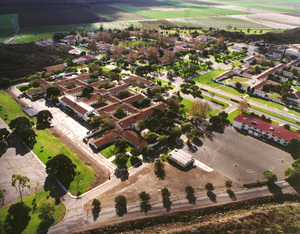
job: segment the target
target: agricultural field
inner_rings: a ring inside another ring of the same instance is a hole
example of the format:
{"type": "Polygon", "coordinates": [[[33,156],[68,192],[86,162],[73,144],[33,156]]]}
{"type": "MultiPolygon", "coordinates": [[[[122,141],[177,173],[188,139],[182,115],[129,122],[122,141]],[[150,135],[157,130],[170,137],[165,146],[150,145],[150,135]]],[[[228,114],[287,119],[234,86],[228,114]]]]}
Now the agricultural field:
{"type": "Polygon", "coordinates": [[[256,29],[270,29],[270,27],[255,23],[245,20],[226,16],[224,17],[220,17],[216,16],[214,17],[210,17],[194,18],[190,18],[186,21],[181,19],[175,19],[169,20],[173,23],[179,26],[193,26],[207,28],[211,27],[216,28],[223,29],[227,29],[228,26],[235,27],[239,29],[249,29],[247,28],[256,29]]]}
{"type": "Polygon", "coordinates": [[[13,19],[15,27],[18,28],[19,26],[18,14],[3,14],[5,15],[0,15],[0,27],[1,31],[3,29],[11,28],[11,29],[13,28],[12,21],[13,19]]]}
{"type": "MultiPolygon", "coordinates": [[[[181,18],[185,18],[186,14],[186,11],[180,10],[176,10],[178,11],[141,11],[135,13],[137,14],[148,18],[155,19],[164,19],[181,18]]],[[[204,17],[213,16],[213,14],[204,12],[196,11],[191,10],[191,11],[188,12],[188,16],[192,18],[193,17],[204,17]]]]}
{"type": "Polygon", "coordinates": [[[160,25],[162,25],[170,27],[176,26],[176,25],[166,20],[156,20],[152,21],[146,20],[148,21],[139,21],[139,22],[142,26],[143,28],[148,29],[155,29],[159,28],[160,25]]]}

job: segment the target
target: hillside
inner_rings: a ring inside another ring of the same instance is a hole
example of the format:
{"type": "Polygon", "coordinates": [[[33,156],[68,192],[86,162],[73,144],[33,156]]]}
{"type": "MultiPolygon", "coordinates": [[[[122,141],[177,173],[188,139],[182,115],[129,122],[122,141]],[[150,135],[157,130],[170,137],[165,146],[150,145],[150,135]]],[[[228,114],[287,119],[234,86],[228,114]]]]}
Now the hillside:
{"type": "Polygon", "coordinates": [[[61,63],[66,59],[72,55],[66,53],[72,48],[64,45],[60,45],[44,47],[39,46],[34,43],[30,43],[28,44],[11,44],[7,45],[3,44],[0,44],[0,77],[15,79],[28,76],[40,71],[45,67],[61,63]]]}

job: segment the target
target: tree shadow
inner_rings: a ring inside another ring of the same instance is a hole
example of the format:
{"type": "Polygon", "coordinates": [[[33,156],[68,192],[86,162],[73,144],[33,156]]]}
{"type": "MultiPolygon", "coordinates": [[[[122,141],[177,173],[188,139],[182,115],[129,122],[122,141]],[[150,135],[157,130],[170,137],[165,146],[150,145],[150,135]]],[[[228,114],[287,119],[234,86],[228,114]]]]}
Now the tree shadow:
{"type": "Polygon", "coordinates": [[[7,150],[8,148],[6,143],[2,142],[0,142],[0,158],[1,158],[3,154],[4,156],[4,154],[7,150]]]}
{"type": "Polygon", "coordinates": [[[231,200],[232,199],[233,201],[237,200],[235,193],[230,189],[227,189],[226,191],[228,194],[231,200]]]}
{"type": "Polygon", "coordinates": [[[267,185],[270,192],[274,195],[282,195],[283,193],[281,188],[276,184],[272,182],[270,183],[267,184],[267,185]]]}
{"type": "Polygon", "coordinates": [[[132,166],[134,167],[138,167],[142,165],[142,161],[137,157],[131,157],[130,160],[132,166]]]}
{"type": "Polygon", "coordinates": [[[7,216],[6,217],[4,225],[5,225],[6,232],[10,234],[21,233],[24,231],[28,224],[31,218],[29,214],[31,210],[31,208],[27,206],[22,202],[18,202],[20,203],[13,204],[9,207],[7,216]]]}
{"type": "Polygon", "coordinates": [[[161,180],[164,180],[166,175],[165,170],[163,169],[158,169],[160,170],[155,170],[155,173],[157,177],[161,180]]]}
{"type": "Polygon", "coordinates": [[[194,145],[189,142],[187,144],[188,146],[188,150],[192,153],[196,153],[194,152],[198,151],[198,148],[194,145]]]}
{"type": "Polygon", "coordinates": [[[53,128],[53,125],[52,127],[50,123],[45,123],[47,124],[37,124],[36,127],[37,130],[45,130],[47,128],[53,128]]]}
{"type": "Polygon", "coordinates": [[[195,205],[196,203],[196,197],[192,194],[188,194],[186,197],[186,198],[190,204],[191,204],[195,205]]]}
{"type": "Polygon", "coordinates": [[[140,204],[140,208],[141,212],[145,213],[146,215],[150,210],[151,212],[151,208],[152,208],[150,203],[143,201],[145,202],[141,202],[140,204]]]}
{"type": "Polygon", "coordinates": [[[300,174],[299,174],[294,177],[286,179],[286,180],[290,185],[291,186],[293,187],[298,194],[300,194],[300,174]]]}
{"type": "Polygon", "coordinates": [[[60,200],[66,193],[66,192],[51,175],[48,175],[45,180],[44,186],[44,190],[46,191],[50,191],[49,195],[54,198],[55,198],[55,203],[57,206],[60,202],[60,200]]]}
{"type": "Polygon", "coordinates": [[[206,193],[208,194],[207,195],[209,198],[213,203],[217,203],[217,199],[215,198],[217,198],[216,194],[211,191],[206,193]]]}
{"type": "Polygon", "coordinates": [[[168,213],[171,209],[172,203],[170,199],[168,198],[163,198],[163,206],[166,210],[168,213]]]}
{"type": "Polygon", "coordinates": [[[117,205],[115,206],[116,212],[116,214],[120,217],[124,216],[127,212],[127,206],[121,206],[117,205]]]}
{"type": "Polygon", "coordinates": [[[198,138],[197,138],[193,140],[193,142],[196,146],[201,147],[203,144],[202,140],[198,138]]]}
{"type": "Polygon", "coordinates": [[[93,208],[92,211],[93,219],[95,222],[98,218],[101,211],[101,208],[93,208]]]}
{"type": "Polygon", "coordinates": [[[120,179],[121,181],[125,181],[129,178],[129,174],[127,168],[118,168],[114,171],[116,172],[114,173],[116,177],[120,179]]]}
{"type": "Polygon", "coordinates": [[[6,149],[11,148],[15,148],[16,153],[14,154],[19,155],[23,156],[26,155],[29,151],[25,144],[24,143],[15,133],[11,133],[8,137],[7,141],[7,145],[6,149]]]}
{"type": "Polygon", "coordinates": [[[48,233],[48,230],[54,222],[55,221],[53,217],[52,216],[47,220],[45,220],[41,221],[38,227],[38,233],[44,233],[42,234],[46,233],[44,234],[48,233]]]}

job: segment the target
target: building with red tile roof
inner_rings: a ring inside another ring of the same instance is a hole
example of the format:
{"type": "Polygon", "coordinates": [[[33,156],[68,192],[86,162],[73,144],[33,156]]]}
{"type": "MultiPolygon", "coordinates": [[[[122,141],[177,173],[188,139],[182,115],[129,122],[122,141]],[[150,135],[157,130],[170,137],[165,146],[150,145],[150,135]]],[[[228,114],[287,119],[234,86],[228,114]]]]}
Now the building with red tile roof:
{"type": "Polygon", "coordinates": [[[55,68],[59,67],[58,68],[64,69],[65,68],[65,64],[56,64],[58,65],[48,66],[50,67],[45,67],[44,70],[46,70],[48,72],[52,72],[56,69],[55,68]]]}
{"type": "Polygon", "coordinates": [[[233,122],[233,126],[238,129],[246,131],[250,134],[261,139],[266,139],[271,140],[282,145],[286,146],[291,139],[295,138],[299,140],[300,140],[300,133],[293,131],[287,129],[281,126],[271,123],[265,121],[259,118],[251,116],[251,115],[243,113],[242,113],[236,117],[233,122]]]}

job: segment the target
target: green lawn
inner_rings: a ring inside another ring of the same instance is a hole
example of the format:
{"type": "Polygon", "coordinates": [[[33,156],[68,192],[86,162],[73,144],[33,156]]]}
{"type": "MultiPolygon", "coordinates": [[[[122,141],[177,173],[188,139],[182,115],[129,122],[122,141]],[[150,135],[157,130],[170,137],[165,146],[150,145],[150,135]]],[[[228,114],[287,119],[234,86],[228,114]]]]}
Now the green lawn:
{"type": "MultiPolygon", "coordinates": [[[[38,191],[36,200],[37,210],[34,211],[36,212],[30,211],[30,214],[29,212],[31,218],[27,226],[23,232],[21,233],[37,233],[37,229],[39,224],[40,224],[40,220],[38,217],[39,213],[38,209],[39,209],[40,204],[49,202],[55,209],[53,216],[55,220],[54,225],[60,222],[66,212],[66,208],[62,202],[60,204],[56,205],[55,204],[55,199],[50,196],[49,195],[49,191],[47,192],[43,189],[38,191]]],[[[32,194],[27,196],[23,198],[23,202],[28,206],[33,209],[33,202],[32,202],[36,195],[35,193],[32,194]]],[[[0,210],[0,221],[2,225],[5,220],[8,213],[9,206],[6,207],[0,210]]]]}
{"type": "Polygon", "coordinates": [[[10,44],[18,44],[34,42],[42,40],[49,39],[53,37],[53,33],[49,33],[51,34],[34,35],[30,36],[24,36],[18,37],[11,42],[10,44]]]}
{"type": "Polygon", "coordinates": [[[201,96],[205,99],[209,101],[213,101],[212,100],[219,103],[223,104],[224,106],[221,107],[221,109],[225,109],[229,107],[230,105],[229,104],[222,101],[216,99],[212,99],[212,97],[207,96],[203,94],[201,96]]]}
{"type": "Polygon", "coordinates": [[[237,77],[230,78],[223,80],[224,84],[226,81],[229,82],[233,83],[240,82],[241,83],[246,82],[249,80],[246,78],[235,76],[237,77]]]}
{"type": "Polygon", "coordinates": [[[239,96],[244,96],[244,94],[239,92],[235,89],[231,87],[227,86],[222,86],[217,89],[219,89],[232,94],[239,96]]]}
{"type": "MultiPolygon", "coordinates": [[[[81,161],[76,154],[72,153],[70,149],[63,144],[54,136],[50,134],[48,130],[35,130],[37,135],[36,139],[37,141],[33,148],[33,151],[45,165],[49,158],[49,157],[53,157],[58,154],[64,154],[69,157],[77,167],[75,171],[80,172],[80,175],[76,175],[73,182],[70,184],[69,191],[73,194],[77,194],[77,182],[81,180],[78,186],[79,192],[83,193],[89,189],[93,185],[94,181],[94,173],[92,169],[81,161]]],[[[0,93],[0,97],[2,109],[0,112],[0,116],[8,125],[11,120],[17,117],[22,116],[28,117],[22,110],[22,108],[13,100],[1,90],[0,93]],[[7,115],[7,118],[4,116],[7,115]]],[[[33,118],[28,118],[32,121],[36,121],[33,118]]]]}
{"type": "Polygon", "coordinates": [[[181,105],[182,103],[185,107],[184,108],[188,111],[193,103],[193,102],[187,99],[183,98],[181,102],[181,105]]]}
{"type": "Polygon", "coordinates": [[[229,114],[227,119],[228,119],[231,124],[233,123],[234,118],[238,116],[240,113],[240,111],[239,110],[235,110],[230,113],[229,114]]]}
{"type": "Polygon", "coordinates": [[[193,78],[193,80],[199,83],[210,86],[211,87],[216,87],[220,85],[220,84],[213,82],[212,79],[225,72],[227,70],[221,69],[218,69],[211,71],[197,77],[193,78]]]}
{"type": "Polygon", "coordinates": [[[274,102],[265,100],[263,99],[252,97],[247,96],[246,98],[250,100],[252,100],[262,104],[264,104],[271,107],[281,110],[285,109],[284,108],[284,106],[274,102]]]}
{"type": "MultiPolygon", "coordinates": [[[[185,18],[186,11],[180,10],[177,10],[173,11],[136,11],[135,14],[136,14],[153,19],[161,19],[180,18],[185,18]]],[[[192,10],[188,10],[189,17],[203,17],[214,16],[214,15],[210,13],[197,11],[192,10]]]]}
{"type": "Polygon", "coordinates": [[[300,113],[298,111],[292,110],[288,110],[288,113],[294,114],[295,115],[300,116],[300,113]]]}
{"type": "Polygon", "coordinates": [[[294,88],[299,91],[300,91],[300,86],[298,85],[294,85],[293,88],[294,88]]]}
{"type": "MultiPolygon", "coordinates": [[[[102,155],[106,158],[108,159],[109,158],[114,155],[118,153],[118,152],[114,144],[112,143],[107,145],[102,148],[101,147],[100,154],[102,155]]],[[[133,148],[129,143],[126,149],[126,152],[128,152],[133,148]]]]}
{"type": "Polygon", "coordinates": [[[35,119],[28,117],[24,111],[23,113],[23,111],[20,105],[19,105],[12,99],[7,95],[5,93],[3,90],[0,90],[0,106],[2,106],[2,109],[0,109],[0,117],[4,120],[6,124],[9,124],[11,120],[17,118],[15,117],[20,117],[24,116],[28,118],[32,121],[35,122],[35,119]],[[7,116],[7,117],[4,116],[8,115],[7,116]]]}

